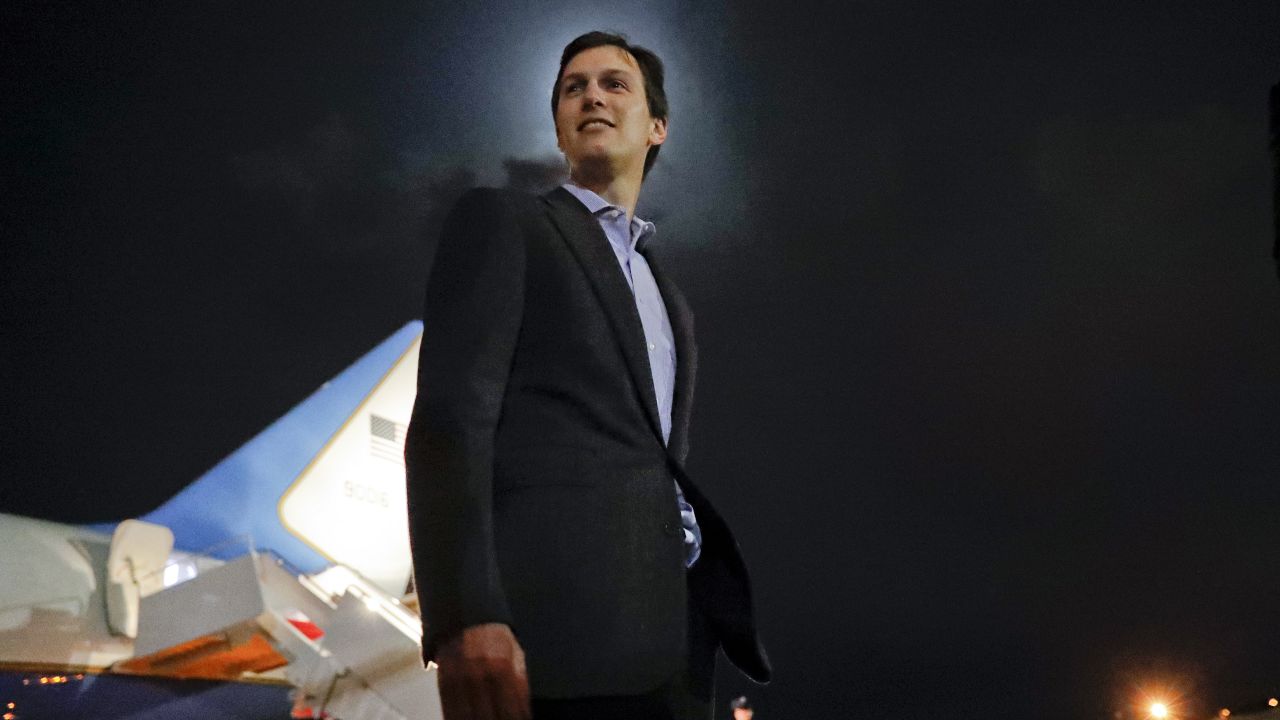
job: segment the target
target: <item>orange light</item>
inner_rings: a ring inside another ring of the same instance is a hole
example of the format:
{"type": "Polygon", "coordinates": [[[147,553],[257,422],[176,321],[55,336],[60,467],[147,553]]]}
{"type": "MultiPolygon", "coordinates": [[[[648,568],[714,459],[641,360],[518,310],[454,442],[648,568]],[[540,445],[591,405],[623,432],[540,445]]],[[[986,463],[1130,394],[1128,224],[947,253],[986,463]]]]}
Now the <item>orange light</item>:
{"type": "Polygon", "coordinates": [[[1269,699],[1268,704],[1271,707],[1276,707],[1280,704],[1280,700],[1274,697],[1269,699]]]}
{"type": "Polygon", "coordinates": [[[1226,718],[1230,717],[1231,713],[1229,709],[1224,708],[1219,711],[1219,717],[1226,718]]]}
{"type": "Polygon", "coordinates": [[[1168,708],[1163,702],[1155,702],[1150,705],[1149,712],[1151,717],[1159,719],[1167,718],[1169,714],[1168,708]]]}
{"type": "Polygon", "coordinates": [[[40,684],[46,684],[49,682],[49,678],[47,677],[42,676],[39,680],[40,684]]]}
{"type": "Polygon", "coordinates": [[[12,712],[7,712],[2,716],[4,720],[14,720],[15,716],[12,712]]]}

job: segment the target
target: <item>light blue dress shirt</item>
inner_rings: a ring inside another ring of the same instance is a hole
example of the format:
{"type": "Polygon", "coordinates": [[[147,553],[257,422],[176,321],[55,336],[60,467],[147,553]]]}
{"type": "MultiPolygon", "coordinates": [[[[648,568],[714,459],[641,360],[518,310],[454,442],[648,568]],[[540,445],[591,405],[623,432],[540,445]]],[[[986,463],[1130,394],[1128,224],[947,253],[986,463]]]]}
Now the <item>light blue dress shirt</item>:
{"type": "MultiPolygon", "coordinates": [[[[593,191],[569,182],[562,186],[572,194],[595,216],[604,232],[632,291],[644,332],[664,444],[669,441],[675,378],[676,352],[673,334],[665,304],[648,264],[637,248],[639,243],[651,237],[655,231],[654,224],[633,216],[628,223],[625,209],[611,204],[593,191]]],[[[683,527],[687,567],[691,567],[700,555],[701,535],[694,512],[676,482],[675,489],[683,527]]]]}

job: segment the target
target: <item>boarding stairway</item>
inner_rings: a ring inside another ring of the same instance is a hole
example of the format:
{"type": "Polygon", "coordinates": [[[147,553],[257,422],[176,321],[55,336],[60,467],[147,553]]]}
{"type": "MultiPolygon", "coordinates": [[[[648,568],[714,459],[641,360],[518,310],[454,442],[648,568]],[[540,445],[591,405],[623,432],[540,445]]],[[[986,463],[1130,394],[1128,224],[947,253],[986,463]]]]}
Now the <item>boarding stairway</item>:
{"type": "Polygon", "coordinates": [[[423,669],[420,658],[420,621],[417,613],[345,567],[335,566],[313,576],[298,572],[276,555],[251,549],[246,554],[140,599],[134,656],[113,666],[115,672],[237,681],[259,674],[286,679],[295,689],[293,717],[351,720],[435,720],[442,718],[434,668],[423,669]]]}

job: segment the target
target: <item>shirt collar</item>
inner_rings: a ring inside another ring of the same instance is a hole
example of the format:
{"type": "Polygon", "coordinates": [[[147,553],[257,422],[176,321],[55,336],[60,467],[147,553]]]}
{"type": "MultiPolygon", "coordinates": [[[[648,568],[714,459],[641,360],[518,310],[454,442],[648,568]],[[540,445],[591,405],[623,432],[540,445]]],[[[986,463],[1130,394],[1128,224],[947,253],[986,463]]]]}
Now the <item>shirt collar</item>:
{"type": "MultiPolygon", "coordinates": [[[[569,180],[561,186],[572,194],[598,219],[610,212],[614,211],[625,214],[625,209],[610,203],[592,190],[580,186],[569,180]]],[[[643,251],[645,247],[652,237],[656,230],[654,224],[633,215],[630,224],[630,237],[632,249],[638,251],[643,251]]]]}

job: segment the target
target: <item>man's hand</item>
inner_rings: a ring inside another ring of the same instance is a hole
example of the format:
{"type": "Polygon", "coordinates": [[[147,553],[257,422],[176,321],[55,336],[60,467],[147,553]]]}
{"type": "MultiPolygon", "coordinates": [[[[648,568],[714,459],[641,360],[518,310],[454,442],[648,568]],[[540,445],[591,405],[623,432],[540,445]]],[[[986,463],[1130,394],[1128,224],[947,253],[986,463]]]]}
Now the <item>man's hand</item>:
{"type": "Polygon", "coordinates": [[[442,707],[445,720],[527,720],[531,718],[530,700],[524,653],[508,625],[496,623],[489,623],[466,628],[438,648],[436,661],[438,666],[437,675],[442,707]]]}

